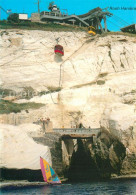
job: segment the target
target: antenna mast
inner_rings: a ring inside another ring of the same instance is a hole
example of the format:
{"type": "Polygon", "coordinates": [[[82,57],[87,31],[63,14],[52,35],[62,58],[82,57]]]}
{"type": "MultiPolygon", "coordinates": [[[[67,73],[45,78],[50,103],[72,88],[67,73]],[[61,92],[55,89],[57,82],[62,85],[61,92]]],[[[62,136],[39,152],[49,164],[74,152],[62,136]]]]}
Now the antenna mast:
{"type": "Polygon", "coordinates": [[[40,0],[37,0],[37,3],[34,3],[38,5],[38,13],[40,13],[40,0]]]}
{"type": "Polygon", "coordinates": [[[0,6],[0,21],[1,19],[1,10],[2,10],[8,15],[10,15],[4,8],[0,6]]]}

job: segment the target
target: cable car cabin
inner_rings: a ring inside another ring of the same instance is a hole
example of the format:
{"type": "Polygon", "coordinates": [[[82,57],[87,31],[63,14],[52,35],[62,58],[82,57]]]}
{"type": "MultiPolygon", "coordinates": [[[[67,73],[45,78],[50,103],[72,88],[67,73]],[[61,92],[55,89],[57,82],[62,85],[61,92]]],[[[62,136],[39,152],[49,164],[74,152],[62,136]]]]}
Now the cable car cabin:
{"type": "Polygon", "coordinates": [[[96,34],[96,30],[93,26],[89,26],[88,29],[88,33],[91,35],[95,36],[96,34]]]}
{"type": "Polygon", "coordinates": [[[62,46],[61,45],[57,45],[54,47],[54,51],[56,55],[60,56],[64,56],[64,50],[62,46]]]}

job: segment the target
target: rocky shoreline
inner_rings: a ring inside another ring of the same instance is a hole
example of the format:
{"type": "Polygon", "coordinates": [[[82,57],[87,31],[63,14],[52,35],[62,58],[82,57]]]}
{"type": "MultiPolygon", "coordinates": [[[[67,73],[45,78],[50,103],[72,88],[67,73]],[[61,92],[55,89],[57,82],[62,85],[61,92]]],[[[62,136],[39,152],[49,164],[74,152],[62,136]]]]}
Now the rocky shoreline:
{"type": "Polygon", "coordinates": [[[0,183],[0,187],[3,188],[15,186],[16,187],[31,186],[39,186],[48,185],[44,182],[31,182],[24,180],[20,181],[3,181],[0,183]]]}
{"type": "MultiPolygon", "coordinates": [[[[49,185],[44,182],[30,182],[26,180],[21,180],[23,181],[1,181],[0,186],[1,190],[2,188],[13,187],[19,187],[34,186],[42,186],[49,185]]],[[[128,175],[116,176],[111,177],[111,179],[108,179],[109,182],[111,180],[125,180],[132,179],[136,179],[136,174],[132,175],[128,175]]],[[[63,178],[62,183],[66,183],[67,181],[68,180],[64,179],[63,178]]],[[[102,180],[105,181],[108,181],[107,180],[102,180]]]]}

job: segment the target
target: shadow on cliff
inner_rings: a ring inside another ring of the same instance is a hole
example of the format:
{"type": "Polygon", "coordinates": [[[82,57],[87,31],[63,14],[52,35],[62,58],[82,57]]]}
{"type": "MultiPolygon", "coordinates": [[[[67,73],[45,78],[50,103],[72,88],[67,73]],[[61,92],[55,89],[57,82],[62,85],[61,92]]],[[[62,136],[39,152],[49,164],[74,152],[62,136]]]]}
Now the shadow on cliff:
{"type": "Polygon", "coordinates": [[[58,63],[63,62],[63,60],[61,56],[55,55],[54,56],[54,61],[58,63]]]}
{"type": "Polygon", "coordinates": [[[42,175],[41,170],[37,170],[23,169],[11,169],[1,168],[0,170],[1,176],[1,180],[21,180],[36,181],[43,181],[43,179],[42,175]]]}

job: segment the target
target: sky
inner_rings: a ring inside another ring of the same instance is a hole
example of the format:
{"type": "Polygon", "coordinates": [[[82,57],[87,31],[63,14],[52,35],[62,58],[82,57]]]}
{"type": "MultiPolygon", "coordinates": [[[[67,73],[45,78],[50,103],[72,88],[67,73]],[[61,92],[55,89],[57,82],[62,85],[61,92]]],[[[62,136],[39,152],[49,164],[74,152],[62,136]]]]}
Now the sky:
{"type": "MultiPolygon", "coordinates": [[[[68,14],[82,14],[86,13],[90,10],[97,7],[106,8],[108,7],[108,11],[112,13],[113,13],[113,17],[107,18],[107,21],[108,29],[112,31],[119,31],[120,28],[126,26],[130,24],[136,23],[136,0],[54,0],[55,4],[57,4],[62,11],[64,11],[61,9],[66,9],[68,10],[68,14]]],[[[6,10],[11,9],[13,14],[14,13],[28,13],[29,17],[30,17],[32,12],[37,12],[37,3],[36,5],[37,0],[0,0],[0,6],[4,8],[6,10]]],[[[48,9],[49,2],[51,2],[51,0],[40,0],[40,11],[47,11],[48,9]]],[[[7,18],[7,14],[5,13],[1,10],[1,17],[0,15],[1,20],[2,20],[7,18]]]]}

